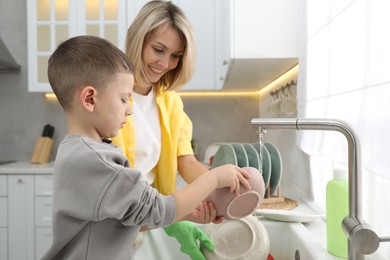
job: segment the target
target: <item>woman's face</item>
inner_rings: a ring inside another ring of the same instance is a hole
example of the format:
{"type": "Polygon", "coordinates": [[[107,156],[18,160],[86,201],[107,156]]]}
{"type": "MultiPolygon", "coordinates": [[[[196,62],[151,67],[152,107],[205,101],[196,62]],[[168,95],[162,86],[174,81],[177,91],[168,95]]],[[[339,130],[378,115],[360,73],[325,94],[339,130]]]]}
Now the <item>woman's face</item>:
{"type": "Polygon", "coordinates": [[[180,37],[177,31],[168,25],[167,27],[160,27],[153,31],[150,35],[146,37],[143,49],[142,55],[142,59],[149,82],[155,83],[160,80],[163,75],[169,71],[177,67],[179,61],[184,51],[184,41],[180,37]]]}

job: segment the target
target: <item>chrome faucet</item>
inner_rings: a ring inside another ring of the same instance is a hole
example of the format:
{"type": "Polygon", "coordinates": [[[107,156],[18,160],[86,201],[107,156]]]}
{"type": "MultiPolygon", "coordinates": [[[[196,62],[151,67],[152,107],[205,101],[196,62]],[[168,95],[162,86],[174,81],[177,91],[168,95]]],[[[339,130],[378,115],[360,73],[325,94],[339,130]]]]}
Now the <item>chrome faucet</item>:
{"type": "Polygon", "coordinates": [[[342,222],[342,227],[348,239],[348,260],[359,260],[364,259],[364,255],[374,253],[378,248],[380,242],[390,241],[390,237],[379,238],[377,234],[372,229],[361,217],[361,169],[360,146],[360,142],[356,133],[350,125],[344,121],[332,119],[315,119],[273,118],[253,118],[250,124],[263,130],[270,129],[284,129],[307,130],[315,130],[336,131],[341,133],[346,137],[348,144],[348,165],[349,211],[349,215],[344,218],[342,222]]]}

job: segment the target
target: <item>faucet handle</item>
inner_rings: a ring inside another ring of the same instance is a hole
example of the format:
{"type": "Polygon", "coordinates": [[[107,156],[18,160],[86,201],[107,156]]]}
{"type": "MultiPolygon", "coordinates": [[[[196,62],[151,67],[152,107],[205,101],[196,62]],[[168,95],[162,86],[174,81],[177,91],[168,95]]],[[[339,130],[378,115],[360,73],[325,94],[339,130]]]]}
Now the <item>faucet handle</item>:
{"type": "Polygon", "coordinates": [[[376,233],[373,230],[370,225],[361,220],[347,216],[343,219],[342,224],[343,229],[347,236],[350,242],[350,246],[352,247],[355,252],[362,254],[371,254],[375,252],[379,247],[380,239],[376,233]]]}

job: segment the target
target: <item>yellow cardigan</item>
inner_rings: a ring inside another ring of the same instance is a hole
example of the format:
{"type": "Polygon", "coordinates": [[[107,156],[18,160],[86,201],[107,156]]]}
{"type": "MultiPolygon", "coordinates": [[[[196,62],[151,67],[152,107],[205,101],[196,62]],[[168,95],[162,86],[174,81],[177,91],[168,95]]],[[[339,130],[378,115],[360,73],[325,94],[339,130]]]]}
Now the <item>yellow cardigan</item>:
{"type": "MultiPolygon", "coordinates": [[[[157,88],[156,99],[160,121],[161,137],[161,151],[159,160],[153,171],[156,176],[154,182],[154,186],[161,193],[166,195],[172,193],[176,188],[177,164],[177,156],[194,154],[191,146],[192,132],[192,122],[183,110],[183,104],[179,95],[173,91],[163,91],[157,88]]],[[[132,167],[137,168],[134,164],[135,146],[135,130],[133,122],[133,117],[129,116],[126,123],[115,138],[111,138],[114,144],[122,148],[132,167]]]]}

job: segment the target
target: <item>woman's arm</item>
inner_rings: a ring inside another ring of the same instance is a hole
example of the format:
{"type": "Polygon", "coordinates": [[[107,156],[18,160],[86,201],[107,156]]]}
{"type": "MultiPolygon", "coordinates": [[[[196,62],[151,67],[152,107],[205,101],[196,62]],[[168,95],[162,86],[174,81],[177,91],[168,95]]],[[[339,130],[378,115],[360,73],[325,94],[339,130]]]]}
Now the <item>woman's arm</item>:
{"type": "Polygon", "coordinates": [[[178,166],[178,170],[181,176],[182,176],[186,183],[190,183],[193,181],[202,174],[210,170],[205,166],[205,165],[201,163],[196,159],[194,155],[185,155],[181,156],[177,157],[178,166]]]}

